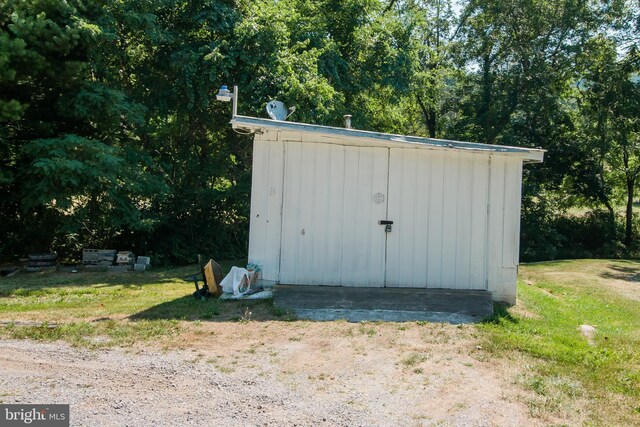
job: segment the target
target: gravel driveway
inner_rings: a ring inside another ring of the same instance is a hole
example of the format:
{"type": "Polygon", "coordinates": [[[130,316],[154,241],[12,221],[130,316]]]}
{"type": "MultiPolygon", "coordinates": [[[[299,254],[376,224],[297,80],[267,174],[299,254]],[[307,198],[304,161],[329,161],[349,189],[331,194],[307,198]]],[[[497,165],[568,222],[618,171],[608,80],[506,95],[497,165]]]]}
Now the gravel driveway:
{"type": "Polygon", "coordinates": [[[537,420],[528,418],[526,406],[518,402],[513,387],[502,375],[494,363],[470,357],[468,350],[473,343],[466,338],[419,340],[425,331],[400,331],[388,325],[370,329],[343,323],[309,323],[302,330],[294,325],[282,322],[257,328],[238,324],[232,329],[207,324],[208,330],[176,337],[173,343],[128,349],[79,350],[61,342],[45,343],[26,340],[0,340],[0,400],[4,403],[69,403],[71,410],[71,424],[85,426],[152,426],[175,425],[211,426],[348,426],[449,425],[472,426],[508,425],[537,425],[537,420]]]}

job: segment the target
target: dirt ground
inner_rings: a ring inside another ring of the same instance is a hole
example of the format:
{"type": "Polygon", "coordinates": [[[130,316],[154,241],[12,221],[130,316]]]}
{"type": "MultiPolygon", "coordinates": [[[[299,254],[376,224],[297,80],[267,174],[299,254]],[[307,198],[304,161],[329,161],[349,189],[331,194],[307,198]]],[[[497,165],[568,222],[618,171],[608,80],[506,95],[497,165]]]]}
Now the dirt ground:
{"type": "Polygon", "coordinates": [[[422,425],[485,426],[536,426],[542,422],[529,417],[523,393],[513,381],[514,373],[507,362],[488,359],[475,338],[473,326],[407,323],[395,324],[250,321],[244,323],[232,322],[184,324],[181,334],[154,344],[139,345],[128,349],[78,349],[61,342],[48,343],[10,340],[0,340],[0,400],[4,403],[70,403],[72,425],[96,425],[293,426],[414,426],[422,425]]]}

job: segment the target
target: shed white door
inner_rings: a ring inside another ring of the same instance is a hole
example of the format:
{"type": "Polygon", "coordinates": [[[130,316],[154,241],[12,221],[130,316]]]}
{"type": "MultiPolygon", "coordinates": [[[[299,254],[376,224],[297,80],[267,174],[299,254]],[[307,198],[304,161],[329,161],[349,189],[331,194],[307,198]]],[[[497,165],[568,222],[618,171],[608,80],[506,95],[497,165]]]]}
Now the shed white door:
{"type": "Polygon", "coordinates": [[[487,208],[489,200],[489,156],[449,151],[359,147],[314,143],[286,142],[282,221],[282,233],[279,282],[286,284],[359,286],[364,287],[405,287],[461,289],[486,289],[487,208]],[[380,220],[393,221],[392,231],[386,234],[380,220]]]}
{"type": "Polygon", "coordinates": [[[489,180],[489,156],[450,151],[395,149],[390,149],[388,219],[394,221],[392,232],[387,233],[386,287],[420,287],[456,289],[485,289],[486,267],[487,215],[489,180]]]}
{"type": "Polygon", "coordinates": [[[385,231],[378,221],[386,218],[389,150],[385,148],[356,147],[315,143],[287,142],[285,146],[285,162],[280,270],[279,282],[285,284],[379,287],[384,286],[385,268],[385,231]]]}

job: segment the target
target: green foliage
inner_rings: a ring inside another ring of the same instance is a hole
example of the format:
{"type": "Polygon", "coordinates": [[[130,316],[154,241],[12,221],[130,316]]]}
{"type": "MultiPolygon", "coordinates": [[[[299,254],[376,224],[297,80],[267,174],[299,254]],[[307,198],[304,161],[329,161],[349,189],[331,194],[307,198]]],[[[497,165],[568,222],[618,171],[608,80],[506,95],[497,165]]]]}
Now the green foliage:
{"type": "Polygon", "coordinates": [[[199,252],[221,257],[242,256],[247,249],[251,156],[251,138],[231,132],[229,104],[215,102],[215,90],[222,84],[240,86],[239,114],[264,116],[264,102],[276,98],[297,109],[291,120],[341,126],[343,114],[353,114],[353,125],[360,129],[543,148],[549,150],[544,164],[525,169],[523,193],[523,258],[536,259],[583,255],[624,256],[634,252],[633,196],[640,167],[638,129],[638,37],[639,9],[633,2],[521,1],[470,0],[459,4],[448,0],[374,1],[245,1],[179,0],[125,1],[0,0],[0,210],[5,218],[0,224],[2,258],[20,257],[31,251],[57,250],[62,256],[76,259],[82,246],[107,246],[155,255],[161,263],[191,263],[199,252]],[[574,207],[608,211],[572,218],[566,212],[574,207]],[[620,234],[617,206],[626,202],[624,233],[620,234]],[[596,233],[607,237],[592,239],[582,233],[596,233]]]}
{"type": "Polygon", "coordinates": [[[637,246],[624,246],[621,242],[624,232],[624,218],[616,216],[612,223],[610,215],[607,211],[596,210],[580,215],[557,215],[545,216],[544,212],[539,216],[529,213],[525,214],[522,226],[523,239],[527,242],[522,246],[521,260],[525,262],[552,259],[603,258],[620,258],[637,256],[637,246]]]}
{"type": "Polygon", "coordinates": [[[640,110],[640,83],[637,78],[640,67],[640,59],[635,48],[628,50],[625,55],[620,55],[615,39],[597,35],[586,44],[581,63],[584,68],[584,77],[577,89],[581,124],[585,146],[585,154],[599,167],[598,182],[606,189],[600,197],[605,202],[618,202],[623,200],[627,203],[625,233],[625,244],[631,244],[633,236],[633,219],[632,206],[636,181],[640,172],[640,124],[638,117],[640,110]]]}

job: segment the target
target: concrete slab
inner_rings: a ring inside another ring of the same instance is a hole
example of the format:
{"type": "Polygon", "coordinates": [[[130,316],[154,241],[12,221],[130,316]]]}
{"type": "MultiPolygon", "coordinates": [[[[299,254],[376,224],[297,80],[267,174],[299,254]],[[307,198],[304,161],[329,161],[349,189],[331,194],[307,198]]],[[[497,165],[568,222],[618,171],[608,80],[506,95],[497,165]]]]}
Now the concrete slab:
{"type": "Polygon", "coordinates": [[[273,297],[273,290],[263,290],[263,291],[248,295],[235,295],[232,293],[224,293],[217,299],[222,300],[265,300],[273,297]]]}
{"type": "Polygon", "coordinates": [[[481,291],[448,290],[440,289],[390,288],[355,288],[349,287],[276,285],[274,289],[274,305],[292,311],[300,318],[323,321],[344,319],[351,322],[368,321],[391,321],[395,322],[412,321],[427,321],[452,323],[456,324],[477,322],[493,313],[493,303],[489,293],[481,291]]]}

